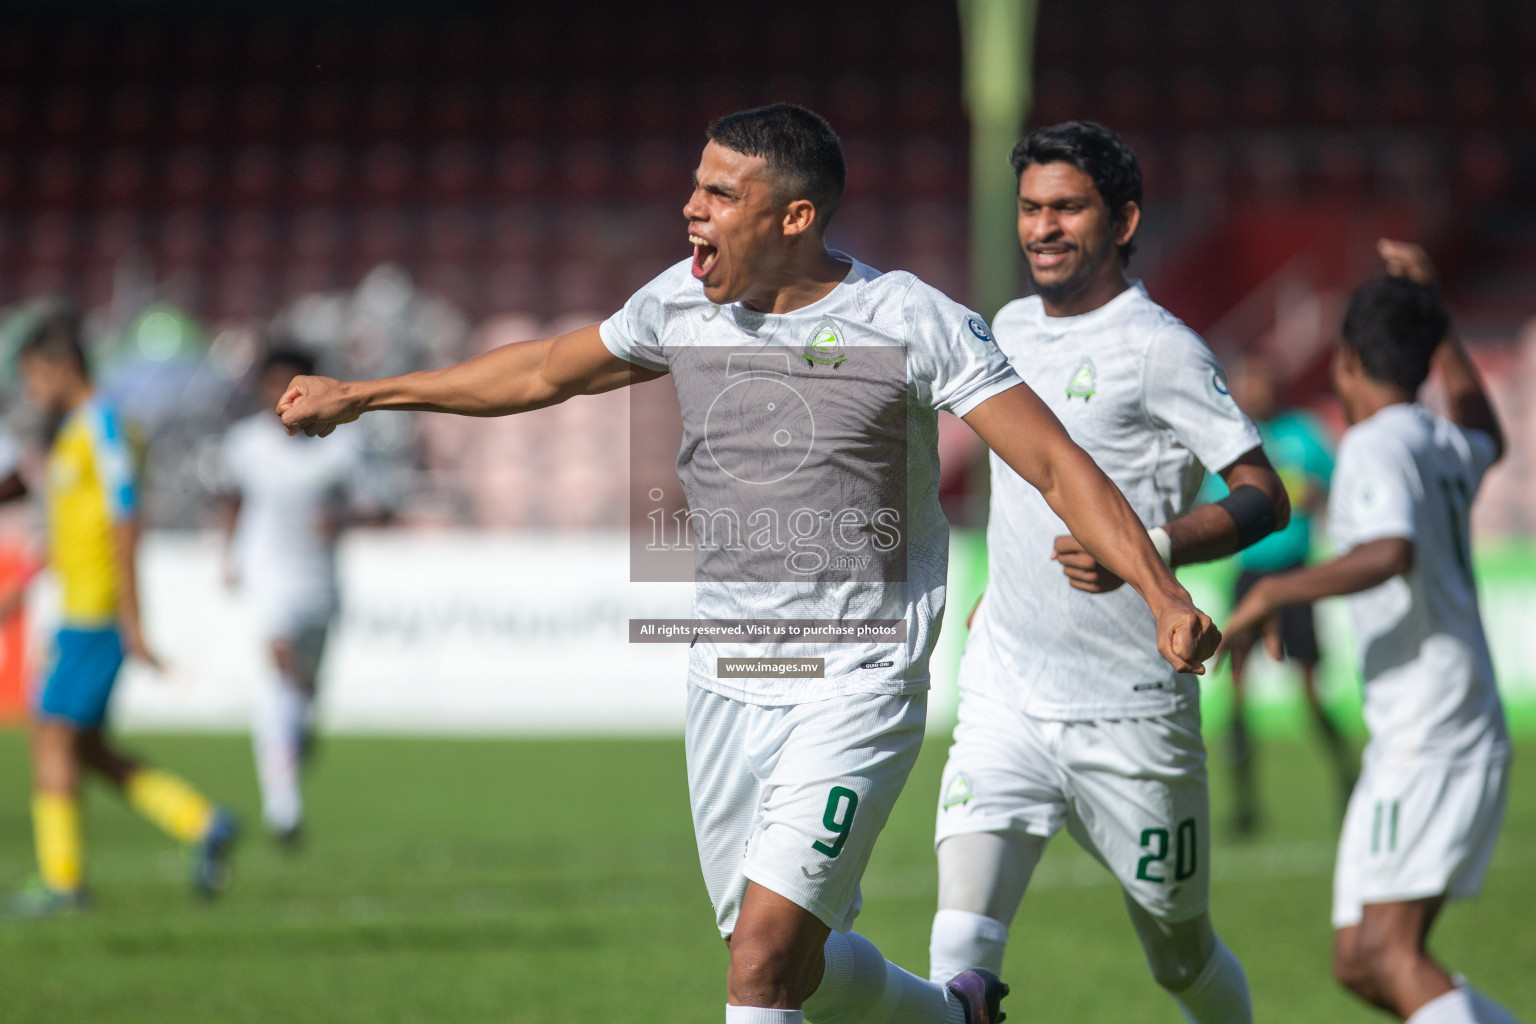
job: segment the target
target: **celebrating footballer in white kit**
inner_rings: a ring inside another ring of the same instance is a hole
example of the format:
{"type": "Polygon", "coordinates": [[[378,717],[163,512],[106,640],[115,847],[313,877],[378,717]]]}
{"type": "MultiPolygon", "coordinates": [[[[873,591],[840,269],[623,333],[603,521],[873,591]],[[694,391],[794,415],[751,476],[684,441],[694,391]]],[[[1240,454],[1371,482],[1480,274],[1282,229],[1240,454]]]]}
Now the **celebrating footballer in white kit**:
{"type": "Polygon", "coordinates": [[[670,375],[684,416],[678,476],[699,519],[695,609],[700,620],[896,620],[900,636],[823,646],[698,642],[691,655],[687,738],[689,782],[702,867],[720,931],[730,945],[726,1019],[733,1024],[864,1021],[996,1023],[1005,986],[987,972],[968,970],[939,984],[889,965],[869,941],[849,930],[859,907],[858,884],[870,850],[911,769],[921,739],[929,659],[943,607],[947,544],[936,497],[936,409],[952,409],[1051,503],[1085,543],[1138,590],[1154,612],[1142,623],[1173,665],[1198,672],[1216,637],[1169,572],[1124,498],[1009,368],[981,319],[907,274],[882,274],[825,247],[823,231],[841,196],[845,174],[840,142],[822,118],[800,107],[778,105],[729,115],[712,124],[684,213],[695,256],[659,276],[607,321],[552,339],[506,346],[456,366],[373,383],[296,378],[277,408],[289,430],[320,434],[371,409],[408,408],[500,416],[670,375]],[[818,678],[781,678],[761,660],[778,652],[815,662],[818,678]],[[732,657],[765,666],[742,674],[726,669],[732,657]]]}
{"type": "MultiPolygon", "coordinates": [[[[988,583],[962,660],[959,718],[942,783],[937,829],[941,903],[931,933],[931,977],[975,966],[1000,971],[1009,926],[1044,844],[1065,825],[1118,879],[1152,971],[1192,1021],[1213,1024],[1252,1019],[1241,965],[1216,938],[1207,913],[1210,871],[1207,781],[1195,676],[1174,670],[1156,651],[1147,606],[1084,551],[1062,520],[1007,464],[993,457],[988,583]]],[[[1122,275],[1140,217],[1141,184],[1135,156],[1116,134],[1094,123],[1074,122],[1035,131],[1011,155],[1019,180],[1019,235],[1038,294],[1009,303],[996,317],[997,341],[1017,371],[1116,484],[1153,535],[1163,557],[1177,566],[1225,555],[1266,535],[1289,514],[1282,485],[1261,451],[1258,431],[1229,396],[1221,367],[1201,338],[1122,275]],[[1233,494],[1221,503],[1191,510],[1206,468],[1224,477],[1233,494]]]]}
{"type": "MultiPolygon", "coordinates": [[[[265,412],[237,421],[227,431],[221,455],[225,494],[222,511],[228,549],[228,577],[239,588],[269,660],[253,704],[252,737],[264,819],[271,836],[290,848],[297,838],[303,818],[302,767],[310,747],[317,678],[331,621],[337,609],[335,550],[337,533],[349,503],[357,498],[363,458],[352,434],[345,435],[328,445],[307,437],[291,437],[265,412]]],[[[273,407],[294,375],[314,373],[314,358],[299,350],[284,348],[267,353],[259,382],[263,406],[273,407]]]]}
{"type": "Polygon", "coordinates": [[[1329,533],[1338,558],[1260,581],[1232,614],[1233,647],[1249,644],[1260,627],[1272,651],[1279,644],[1275,611],[1285,605],[1345,594],[1349,596],[1363,677],[1364,714],[1370,737],[1342,829],[1334,879],[1334,970],[1339,981],[1363,1000],[1415,1024],[1504,1024],[1516,1020],[1508,1011],[1445,970],[1424,948],[1428,933],[1445,901],[1476,896],[1495,848],[1507,797],[1510,745],[1479,609],[1471,559],[1469,511],[1479,485],[1504,448],[1497,418],[1435,292],[1433,267],[1419,246],[1384,240],[1378,246],[1390,274],[1363,286],[1351,299],[1333,366],[1334,383],[1351,425],[1339,447],[1329,506],[1329,533]],[[1438,416],[1416,402],[1432,364],[1439,367],[1450,418],[1438,416]]]}

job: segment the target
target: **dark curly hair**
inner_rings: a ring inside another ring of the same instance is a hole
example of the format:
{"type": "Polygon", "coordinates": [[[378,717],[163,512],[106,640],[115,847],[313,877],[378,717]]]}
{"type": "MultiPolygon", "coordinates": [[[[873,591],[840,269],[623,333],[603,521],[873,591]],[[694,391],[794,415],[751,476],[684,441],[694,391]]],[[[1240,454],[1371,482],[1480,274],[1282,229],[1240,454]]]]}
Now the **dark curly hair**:
{"type": "Polygon", "coordinates": [[[1435,288],[1417,283],[1403,277],[1385,275],[1368,282],[1351,296],[1342,326],[1345,343],[1360,356],[1363,372],[1372,379],[1398,386],[1414,396],[1429,375],[1432,355],[1449,330],[1449,317],[1435,288]]]}
{"type": "MultiPolygon", "coordinates": [[[[1127,201],[1142,205],[1143,186],[1139,164],[1133,151],[1117,133],[1099,124],[1089,121],[1071,121],[1035,130],[1019,141],[1011,152],[1010,161],[1019,178],[1028,166],[1060,162],[1068,163],[1089,175],[1113,217],[1120,219],[1127,201]]],[[[1122,266],[1127,264],[1135,248],[1134,238],[1118,247],[1122,266]]]]}

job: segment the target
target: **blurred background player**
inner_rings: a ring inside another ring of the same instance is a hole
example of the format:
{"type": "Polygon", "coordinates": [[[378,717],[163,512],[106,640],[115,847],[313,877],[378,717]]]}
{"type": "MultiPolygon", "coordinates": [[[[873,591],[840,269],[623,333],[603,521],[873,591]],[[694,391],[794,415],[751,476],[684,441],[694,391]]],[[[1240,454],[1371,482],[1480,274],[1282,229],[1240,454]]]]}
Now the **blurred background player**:
{"type": "Polygon", "coordinates": [[[1415,1024],[1507,1024],[1516,1018],[1443,968],[1426,950],[1427,935],[1446,901],[1477,895],[1498,838],[1508,793],[1509,738],[1479,609],[1471,556],[1470,510],[1480,482],[1504,451],[1504,433],[1436,292],[1434,271],[1422,248],[1384,240],[1378,247],[1390,273],[1357,290],[1349,304],[1333,366],[1334,385],[1351,425],[1341,442],[1329,511],[1329,530],[1338,556],[1325,563],[1268,577],[1253,585],[1229,623],[1232,651],[1252,643],[1258,628],[1274,654],[1281,638],[1280,608],[1349,594],[1364,681],[1364,714],[1371,735],[1340,837],[1334,880],[1334,971],[1339,981],[1363,1000],[1415,1024]],[[1433,364],[1439,368],[1450,418],[1435,415],[1416,400],[1433,364]]]}
{"type": "Polygon", "coordinates": [[[221,453],[222,477],[228,487],[220,508],[226,543],[227,579],[242,591],[248,611],[270,659],[253,705],[252,736],[265,825],[276,841],[290,848],[297,840],[303,817],[301,773],[312,747],[312,719],[317,679],[330,624],[337,609],[336,541],[357,488],[363,458],[353,433],[343,430],[331,445],[303,436],[289,436],[272,412],[292,378],[315,373],[315,358],[296,348],[282,347],[267,353],[259,377],[259,410],[229,427],[221,453]]]}
{"type": "Polygon", "coordinates": [[[97,773],[118,789],[134,809],[194,852],[192,880],[196,892],[211,896],[224,882],[227,855],[238,830],[234,818],[175,775],[147,766],[108,743],[103,731],[109,700],[125,654],[156,665],[143,637],[135,562],[139,530],[134,461],[122,418],[94,392],[83,351],[78,318],[67,309],[44,318],[20,348],[19,370],[30,399],[58,425],[48,456],[46,492],[49,562],[62,591],[62,617],[48,674],[36,704],[32,746],[34,827],[40,880],[14,897],[10,909],[15,916],[42,916],[83,906],[84,862],[79,809],[79,780],[82,769],[97,773]]]}
{"type": "MultiPolygon", "coordinates": [[[[1301,409],[1283,408],[1278,401],[1274,364],[1260,349],[1244,354],[1230,380],[1232,397],[1259,429],[1267,455],[1285,485],[1292,511],[1289,523],[1236,555],[1240,569],[1234,590],[1234,608],[1259,578],[1305,565],[1311,552],[1314,515],[1324,510],[1334,462],[1325,429],[1317,417],[1301,409]]],[[[1317,671],[1320,658],[1313,607],[1307,603],[1281,609],[1281,657],[1295,664],[1301,675],[1306,701],[1337,776],[1343,808],[1355,779],[1354,753],[1322,705],[1317,690],[1317,671]]],[[[1257,829],[1260,817],[1251,742],[1246,718],[1245,679],[1246,653],[1232,658],[1233,708],[1229,739],[1234,777],[1234,833],[1247,836],[1257,829]]],[[[1216,475],[1207,478],[1204,497],[1215,502],[1227,494],[1225,483],[1216,475]]]]}
{"type": "MultiPolygon", "coordinates": [[[[1147,606],[1073,537],[1055,511],[1005,463],[993,459],[988,590],[979,604],[960,672],[961,704],[938,809],[939,908],[932,926],[930,977],[946,977],[969,967],[1000,971],[1010,925],[1047,841],[1064,826],[1115,875],[1153,976],[1192,1022],[1230,1024],[1252,1020],[1248,982],[1237,958],[1217,937],[1209,917],[1209,807],[1197,679],[1160,658],[1147,606]]],[[[1141,217],[1142,180],[1135,154],[1117,134],[1093,122],[1071,122],[1037,130],[1016,145],[1010,159],[1019,176],[1017,230],[1037,295],[1012,302],[997,315],[997,340],[1010,362],[1132,503],[1166,563],[1176,566],[1222,557],[1266,535],[1287,518],[1284,488],[1260,448],[1260,435],[1227,393],[1222,368],[1202,340],[1124,275],[1141,217]],[[1220,503],[1192,509],[1204,466],[1223,476],[1234,492],[1220,503]]]]}

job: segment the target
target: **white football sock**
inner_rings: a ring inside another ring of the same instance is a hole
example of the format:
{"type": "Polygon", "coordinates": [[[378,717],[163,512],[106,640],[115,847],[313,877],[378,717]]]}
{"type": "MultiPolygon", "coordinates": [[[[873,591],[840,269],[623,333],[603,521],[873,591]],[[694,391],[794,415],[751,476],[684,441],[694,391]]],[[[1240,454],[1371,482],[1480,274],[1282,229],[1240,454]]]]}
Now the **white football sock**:
{"type": "Polygon", "coordinates": [[[935,915],[932,927],[930,947],[930,981],[943,984],[967,969],[981,968],[1000,975],[1009,931],[1008,925],[984,915],[962,910],[941,909],[935,915]]]}
{"type": "Polygon", "coordinates": [[[805,1004],[806,1020],[812,1024],[885,1024],[898,1021],[907,1024],[965,1024],[965,1004],[945,986],[924,980],[886,961],[876,946],[860,934],[832,932],[824,949],[825,967],[821,983],[805,1004]]]}
{"type": "Polygon", "coordinates": [[[727,1004],[726,1009],[726,1024],[803,1024],[805,1018],[802,1010],[794,1009],[777,1009],[731,1005],[727,1004]]]}
{"type": "MultiPolygon", "coordinates": [[[[1456,990],[1467,995],[1467,1006],[1471,1013],[1466,1019],[1481,1024],[1520,1024],[1519,1019],[1502,1006],[1472,987],[1463,975],[1453,975],[1449,978],[1456,982],[1456,990]]],[[[1424,1012],[1425,1007],[1419,1007],[1419,1013],[1424,1012]]],[[[1432,1003],[1438,1003],[1439,999],[1432,999],[1432,1003]]]]}
{"type": "Polygon", "coordinates": [[[303,808],[300,786],[301,763],[312,699],[306,692],[273,670],[263,682],[254,710],[253,741],[259,786],[262,798],[264,822],[274,831],[287,831],[297,827],[302,818],[303,808]]]}
{"type": "Polygon", "coordinates": [[[1431,1000],[1423,1005],[1407,1019],[1407,1024],[1476,1024],[1480,1019],[1474,1014],[1472,1001],[1466,988],[1455,988],[1431,1000]]]}
{"type": "Polygon", "coordinates": [[[1252,1024],[1253,1017],[1250,994],[1244,971],[1234,954],[1218,939],[1213,954],[1200,974],[1188,988],[1172,994],[1189,1024],[1252,1024]]]}
{"type": "Polygon", "coordinates": [[[1457,977],[1456,981],[1461,992],[1465,993],[1472,1010],[1472,1019],[1479,1024],[1521,1024],[1511,1011],[1466,983],[1465,979],[1457,977]]]}

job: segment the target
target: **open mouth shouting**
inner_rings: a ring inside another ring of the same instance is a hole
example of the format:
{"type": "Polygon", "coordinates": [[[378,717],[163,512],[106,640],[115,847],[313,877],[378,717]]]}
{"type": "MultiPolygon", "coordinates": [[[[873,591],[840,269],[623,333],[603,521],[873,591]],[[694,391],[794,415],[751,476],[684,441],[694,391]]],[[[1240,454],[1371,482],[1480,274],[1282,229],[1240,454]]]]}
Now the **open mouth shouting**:
{"type": "Polygon", "coordinates": [[[702,280],[714,266],[720,256],[717,248],[698,235],[690,234],[689,241],[694,247],[692,273],[695,278],[702,280]]]}

